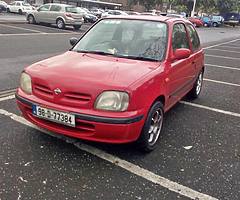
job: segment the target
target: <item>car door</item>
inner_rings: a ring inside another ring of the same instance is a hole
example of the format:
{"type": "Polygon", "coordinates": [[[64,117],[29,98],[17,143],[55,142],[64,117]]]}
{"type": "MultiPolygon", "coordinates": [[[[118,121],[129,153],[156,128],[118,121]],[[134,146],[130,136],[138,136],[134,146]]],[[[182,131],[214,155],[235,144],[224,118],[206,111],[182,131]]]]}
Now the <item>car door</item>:
{"type": "Polygon", "coordinates": [[[172,104],[176,103],[177,101],[183,97],[192,85],[194,81],[193,76],[193,75],[195,71],[195,66],[193,57],[190,56],[189,58],[179,60],[175,59],[174,58],[174,54],[177,49],[185,48],[190,50],[190,43],[186,28],[184,24],[182,23],[177,23],[173,25],[171,47],[171,51],[172,57],[170,66],[168,72],[166,81],[168,85],[168,93],[169,103],[172,104]]]}
{"type": "Polygon", "coordinates": [[[18,12],[18,8],[19,9],[21,5],[20,6],[20,2],[15,2],[15,3],[12,8],[12,12],[18,12]]]}
{"type": "Polygon", "coordinates": [[[43,22],[48,23],[48,19],[47,16],[50,8],[50,4],[46,4],[38,8],[37,12],[34,13],[35,17],[35,20],[38,22],[43,22]]]}
{"type": "Polygon", "coordinates": [[[192,55],[190,56],[193,61],[194,65],[195,73],[191,76],[196,79],[197,77],[197,76],[204,65],[204,57],[203,50],[200,45],[200,40],[196,30],[191,24],[186,24],[187,29],[189,36],[191,44],[192,55]]]}
{"type": "Polygon", "coordinates": [[[53,24],[57,23],[56,22],[57,17],[63,14],[63,12],[61,12],[62,8],[60,5],[51,5],[50,10],[48,14],[48,22],[53,24]]]}

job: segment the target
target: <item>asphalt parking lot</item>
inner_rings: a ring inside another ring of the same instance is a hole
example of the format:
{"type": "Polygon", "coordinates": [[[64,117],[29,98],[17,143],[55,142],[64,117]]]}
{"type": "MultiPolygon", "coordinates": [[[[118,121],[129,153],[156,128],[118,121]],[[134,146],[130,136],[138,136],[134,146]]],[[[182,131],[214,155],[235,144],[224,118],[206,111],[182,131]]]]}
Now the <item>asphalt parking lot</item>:
{"type": "Polygon", "coordinates": [[[182,199],[209,200],[213,199],[236,200],[240,199],[240,178],[239,174],[240,168],[240,77],[240,28],[198,29],[205,51],[205,64],[206,68],[204,85],[201,97],[193,102],[184,99],[166,114],[164,130],[156,150],[149,154],[143,154],[135,149],[134,145],[112,145],[84,142],[79,140],[58,136],[51,133],[43,134],[43,130],[38,129],[24,120],[17,109],[12,91],[18,84],[19,74],[25,66],[37,61],[63,52],[70,48],[69,37],[78,37],[85,32],[90,25],[84,25],[80,31],[74,31],[70,28],[66,30],[60,30],[54,27],[23,24],[0,24],[0,122],[0,199],[120,199],[154,199],[169,200],[182,199]]]}

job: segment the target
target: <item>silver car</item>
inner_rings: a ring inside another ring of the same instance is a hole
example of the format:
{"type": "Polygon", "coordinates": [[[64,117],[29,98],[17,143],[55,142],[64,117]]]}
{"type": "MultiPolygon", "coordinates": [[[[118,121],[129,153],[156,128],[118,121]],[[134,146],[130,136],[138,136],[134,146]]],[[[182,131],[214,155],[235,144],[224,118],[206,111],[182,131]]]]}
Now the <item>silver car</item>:
{"type": "Polygon", "coordinates": [[[73,26],[76,30],[80,29],[84,21],[82,13],[79,13],[77,7],[71,5],[61,4],[49,3],[51,4],[45,4],[41,6],[36,10],[29,11],[26,15],[27,21],[31,24],[41,23],[56,24],[59,29],[64,29],[66,25],[68,25],[73,26]]]}

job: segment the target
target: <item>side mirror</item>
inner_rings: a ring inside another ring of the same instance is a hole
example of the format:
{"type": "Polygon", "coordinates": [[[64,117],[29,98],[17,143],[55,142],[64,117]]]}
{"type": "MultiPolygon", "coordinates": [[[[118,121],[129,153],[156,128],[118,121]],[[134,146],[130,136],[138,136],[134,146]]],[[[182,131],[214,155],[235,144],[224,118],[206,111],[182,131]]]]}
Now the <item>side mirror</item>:
{"type": "Polygon", "coordinates": [[[181,49],[176,49],[174,53],[174,59],[175,59],[179,60],[188,58],[191,54],[191,51],[189,49],[183,48],[179,48],[181,49]]]}
{"type": "Polygon", "coordinates": [[[73,37],[71,38],[70,39],[70,43],[73,47],[78,41],[78,39],[74,37],[73,37]]]}

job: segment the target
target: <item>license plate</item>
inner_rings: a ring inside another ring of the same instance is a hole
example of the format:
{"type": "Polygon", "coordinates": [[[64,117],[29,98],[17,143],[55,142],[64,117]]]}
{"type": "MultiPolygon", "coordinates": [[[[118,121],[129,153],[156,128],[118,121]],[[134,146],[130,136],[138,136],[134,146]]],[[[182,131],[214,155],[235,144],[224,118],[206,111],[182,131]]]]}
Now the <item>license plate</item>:
{"type": "Polygon", "coordinates": [[[37,105],[33,105],[32,109],[33,115],[37,116],[37,117],[41,118],[58,123],[70,126],[75,127],[75,115],[64,112],[54,110],[42,107],[37,105]]]}

